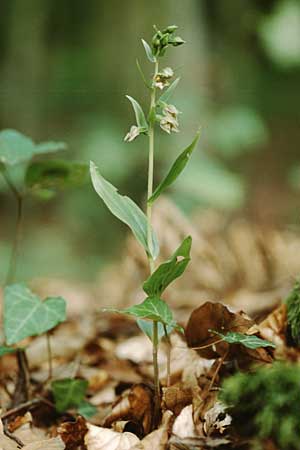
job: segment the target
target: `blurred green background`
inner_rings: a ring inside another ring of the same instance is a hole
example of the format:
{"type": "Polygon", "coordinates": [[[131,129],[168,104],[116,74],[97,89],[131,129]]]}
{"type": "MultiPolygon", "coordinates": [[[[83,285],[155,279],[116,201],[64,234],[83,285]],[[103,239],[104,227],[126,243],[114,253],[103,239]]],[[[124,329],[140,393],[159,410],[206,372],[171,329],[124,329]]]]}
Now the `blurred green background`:
{"type": "MultiPolygon", "coordinates": [[[[148,105],[147,93],[136,69],[137,57],[147,75],[152,68],[145,58],[140,38],[151,39],[153,23],[162,28],[175,23],[180,27],[178,34],[187,41],[186,45],[169,51],[163,65],[173,67],[182,78],[172,102],[183,112],[180,117],[181,134],[168,137],[158,132],[156,158],[156,182],[160,179],[183,147],[188,144],[200,124],[203,130],[201,142],[190,164],[169,194],[189,216],[201,208],[218,208],[230,215],[242,215],[260,222],[297,226],[299,221],[300,162],[299,152],[300,132],[300,0],[196,0],[149,2],[138,0],[105,2],[101,0],[1,0],[0,23],[0,129],[14,128],[38,141],[51,139],[65,141],[69,148],[65,155],[68,159],[87,162],[93,158],[105,177],[140,203],[144,201],[147,169],[147,146],[143,137],[130,144],[124,144],[123,138],[133,121],[133,112],[124,94],[131,94],[144,105],[148,105]]],[[[107,261],[119,258],[126,231],[107,211],[89,184],[83,188],[68,191],[47,202],[29,200],[26,204],[26,215],[19,278],[26,279],[35,276],[57,276],[91,281],[107,261]]],[[[0,187],[0,277],[5,276],[15,218],[15,204],[2,181],[0,187]]]]}

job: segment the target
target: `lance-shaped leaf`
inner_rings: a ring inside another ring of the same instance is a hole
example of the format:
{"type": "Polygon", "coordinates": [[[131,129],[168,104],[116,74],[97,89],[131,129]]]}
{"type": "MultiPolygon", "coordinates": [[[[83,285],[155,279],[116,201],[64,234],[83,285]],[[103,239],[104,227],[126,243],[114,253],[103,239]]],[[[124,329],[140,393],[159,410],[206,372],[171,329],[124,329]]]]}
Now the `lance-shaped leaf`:
{"type": "Polygon", "coordinates": [[[136,238],[142,245],[146,251],[154,259],[158,256],[159,248],[157,238],[152,230],[152,237],[151,248],[148,248],[147,235],[147,218],[143,212],[129,197],[120,195],[115,187],[102,177],[98,171],[94,163],[91,160],[90,167],[91,178],[95,190],[104,202],[110,211],[120,220],[129,226],[136,238]]]}
{"type": "Polygon", "coordinates": [[[200,131],[199,131],[190,145],[181,153],[172,166],[170,170],[164,180],[158,185],[153,194],[148,200],[148,203],[152,204],[161,194],[162,192],[174,182],[181,173],[185,167],[192,153],[195,148],[200,136],[200,131]]]}
{"type": "Polygon", "coordinates": [[[150,296],[157,296],[159,297],[169,284],[177,278],[182,275],[186,268],[190,260],[190,252],[191,248],[192,238],[189,236],[184,240],[172,256],[171,259],[161,264],[151,275],[145,282],[143,286],[144,291],[150,296]]]}
{"type": "Polygon", "coordinates": [[[27,337],[39,335],[53,328],[57,325],[65,320],[66,316],[66,303],[64,299],[60,297],[49,297],[42,301],[38,296],[34,294],[23,284],[14,284],[6,287],[4,291],[4,328],[7,345],[14,344],[27,337]]]}
{"type": "Polygon", "coordinates": [[[70,408],[76,407],[80,407],[84,400],[88,386],[88,381],[80,379],[75,379],[65,378],[67,379],[57,380],[52,382],[51,386],[53,393],[55,402],[55,406],[58,412],[62,412],[66,411],[70,408]]]}
{"type": "Polygon", "coordinates": [[[180,77],[179,77],[172,82],[159,98],[158,103],[162,106],[164,106],[169,100],[173,94],[180,80],[180,77]]]}
{"type": "Polygon", "coordinates": [[[32,139],[15,130],[6,129],[0,132],[0,162],[5,165],[9,166],[19,164],[30,160],[33,156],[38,155],[55,152],[66,148],[65,144],[61,142],[48,142],[37,144],[34,143],[32,139]]]}
{"type": "Polygon", "coordinates": [[[83,185],[89,180],[88,164],[77,163],[61,160],[48,160],[46,161],[39,161],[31,163],[28,168],[26,173],[25,180],[26,186],[35,193],[35,191],[38,195],[41,189],[43,193],[48,190],[54,193],[58,190],[63,190],[67,188],[78,187],[83,185]]]}
{"type": "Polygon", "coordinates": [[[126,97],[131,103],[133,107],[135,113],[136,121],[137,124],[140,129],[140,132],[146,132],[148,129],[148,124],[143,111],[141,107],[137,101],[135,99],[128,95],[126,95],[126,97]]]}
{"type": "Polygon", "coordinates": [[[145,319],[160,322],[166,326],[177,327],[176,323],[173,319],[173,315],[171,310],[165,301],[157,297],[147,297],[142,303],[134,305],[128,308],[123,309],[111,308],[103,308],[103,311],[108,312],[116,312],[122,314],[130,315],[136,317],[140,319],[145,319]]]}
{"type": "Polygon", "coordinates": [[[276,347],[273,343],[266,340],[261,339],[254,335],[249,335],[236,332],[229,332],[225,335],[221,333],[211,330],[212,331],[217,335],[221,337],[223,341],[224,341],[230,344],[240,344],[248,348],[252,349],[256,349],[262,347],[276,347]]]}
{"type": "Polygon", "coordinates": [[[156,59],[152,52],[152,50],[148,43],[143,39],[141,39],[143,45],[148,59],[150,62],[155,63],[156,61],[156,59]]]}

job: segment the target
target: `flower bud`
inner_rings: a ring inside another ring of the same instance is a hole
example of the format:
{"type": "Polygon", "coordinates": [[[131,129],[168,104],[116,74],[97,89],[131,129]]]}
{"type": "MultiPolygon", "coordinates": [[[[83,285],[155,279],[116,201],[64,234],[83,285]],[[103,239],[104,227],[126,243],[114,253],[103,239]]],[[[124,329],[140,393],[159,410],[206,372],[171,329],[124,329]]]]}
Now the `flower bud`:
{"type": "Polygon", "coordinates": [[[181,37],[177,36],[169,40],[169,43],[174,46],[179,46],[185,43],[185,42],[181,37]]]}
{"type": "Polygon", "coordinates": [[[163,33],[166,33],[171,34],[175,32],[178,28],[178,26],[174,25],[170,26],[168,26],[164,31],[163,29],[163,33]]]}

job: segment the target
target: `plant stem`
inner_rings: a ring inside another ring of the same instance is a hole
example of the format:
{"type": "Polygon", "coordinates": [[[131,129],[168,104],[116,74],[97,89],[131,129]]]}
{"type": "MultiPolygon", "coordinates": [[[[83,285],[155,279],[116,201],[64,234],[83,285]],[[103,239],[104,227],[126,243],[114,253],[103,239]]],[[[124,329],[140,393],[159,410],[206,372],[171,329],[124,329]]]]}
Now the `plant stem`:
{"type": "Polygon", "coordinates": [[[47,381],[51,380],[53,375],[52,357],[51,341],[51,337],[50,332],[47,332],[46,335],[47,344],[48,362],[48,379],[47,381]]]}
{"type": "Polygon", "coordinates": [[[20,193],[11,180],[5,168],[2,173],[6,182],[10,189],[16,200],[17,206],[17,215],[15,232],[12,249],[8,271],[5,284],[10,284],[15,281],[16,272],[17,268],[17,264],[21,239],[22,230],[23,214],[23,195],[20,193]]]}
{"type": "MultiPolygon", "coordinates": [[[[153,113],[156,103],[156,89],[153,84],[150,101],[150,114],[149,112],[150,120],[148,133],[149,139],[149,148],[148,171],[148,178],[147,199],[151,198],[153,191],[154,158],[154,132],[153,113]]],[[[156,321],[153,321],[153,336],[152,340],[153,350],[154,385],[155,392],[154,405],[154,421],[158,422],[160,414],[160,388],[159,379],[158,356],[158,325],[156,321]]],[[[153,247],[152,238],[152,205],[147,202],[147,242],[149,250],[153,247]]],[[[154,269],[154,261],[151,255],[148,253],[148,257],[150,273],[153,273],[154,269]]],[[[158,72],[158,62],[155,62],[155,66],[153,80],[155,79],[158,72]]]]}

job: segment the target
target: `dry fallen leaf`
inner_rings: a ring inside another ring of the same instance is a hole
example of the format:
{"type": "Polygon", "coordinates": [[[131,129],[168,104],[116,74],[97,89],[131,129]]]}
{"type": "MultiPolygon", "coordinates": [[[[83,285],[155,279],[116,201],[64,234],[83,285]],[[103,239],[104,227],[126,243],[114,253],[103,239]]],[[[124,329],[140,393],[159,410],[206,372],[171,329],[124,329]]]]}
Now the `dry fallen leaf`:
{"type": "Polygon", "coordinates": [[[114,406],[110,415],[105,419],[105,426],[111,426],[112,423],[118,421],[130,420],[140,424],[143,428],[144,434],[148,434],[152,430],[153,412],[154,407],[153,402],[153,392],[151,388],[145,384],[140,383],[133,386],[130,390],[123,393],[114,406]]]}
{"type": "Polygon", "coordinates": [[[211,330],[225,334],[229,331],[244,333],[255,323],[250,318],[246,317],[240,313],[236,314],[229,311],[227,307],[221,303],[214,303],[208,301],[193,311],[186,327],[185,334],[187,339],[188,347],[197,348],[197,351],[203,358],[214,359],[224,355],[229,349],[229,344],[219,339],[211,330]]]}
{"type": "Polygon", "coordinates": [[[132,449],[136,445],[140,443],[140,440],[134,434],[127,432],[119,433],[115,431],[105,428],[99,427],[92,425],[88,424],[88,431],[85,437],[85,444],[88,450],[128,450],[132,449]]]}
{"type": "Polygon", "coordinates": [[[172,434],[181,439],[197,437],[193,419],[193,405],[189,405],[184,408],[183,409],[177,418],[175,419],[172,430],[172,434]]]}
{"type": "Polygon", "coordinates": [[[142,439],[141,443],[134,447],[132,450],[166,450],[167,448],[169,437],[171,424],[173,417],[172,411],[165,411],[162,419],[162,423],[160,427],[156,430],[149,434],[144,438],[142,439]]]}
{"type": "Polygon", "coordinates": [[[65,422],[60,425],[57,430],[58,434],[66,445],[68,450],[75,450],[84,444],[84,438],[88,430],[86,422],[83,417],[79,416],[74,422],[65,422]]]}
{"type": "Polygon", "coordinates": [[[64,443],[63,442],[60,437],[49,439],[35,442],[27,445],[22,449],[24,450],[63,450],[66,448],[64,443]]]}
{"type": "Polygon", "coordinates": [[[225,411],[225,407],[222,403],[217,401],[211,409],[207,410],[204,416],[204,431],[206,435],[210,435],[217,431],[222,435],[227,426],[231,424],[232,419],[225,411]]]}

